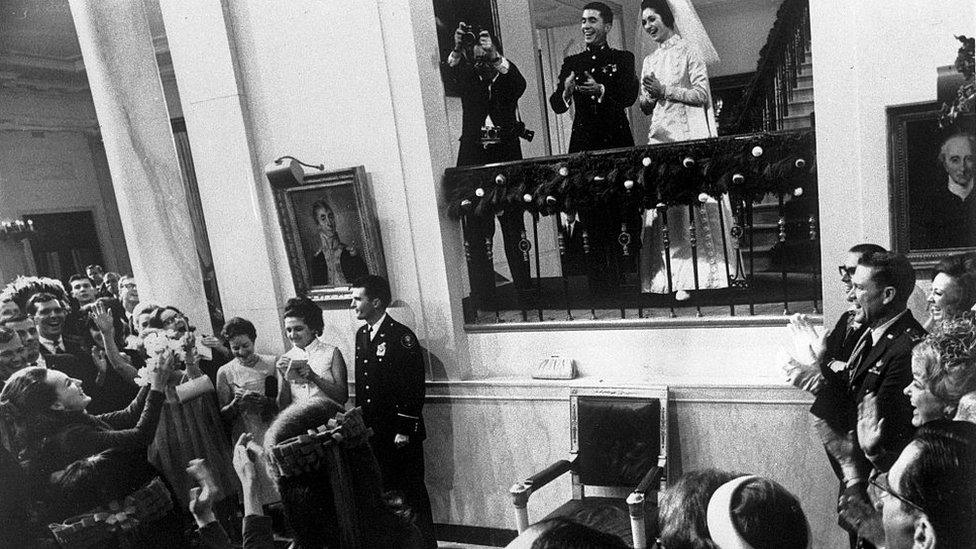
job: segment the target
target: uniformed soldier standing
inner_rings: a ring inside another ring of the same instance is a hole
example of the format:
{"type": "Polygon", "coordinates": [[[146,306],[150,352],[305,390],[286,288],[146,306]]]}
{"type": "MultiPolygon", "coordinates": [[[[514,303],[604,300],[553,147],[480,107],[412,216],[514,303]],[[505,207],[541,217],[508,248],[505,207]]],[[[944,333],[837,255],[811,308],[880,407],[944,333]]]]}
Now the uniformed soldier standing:
{"type": "Polygon", "coordinates": [[[557,82],[557,87],[549,98],[551,107],[556,114],[563,114],[575,103],[575,113],[568,153],[634,146],[634,142],[626,111],[636,101],[639,91],[639,85],[635,72],[635,61],[632,52],[611,48],[607,42],[607,35],[613,24],[613,14],[609,7],[600,2],[592,2],[584,6],[581,21],[581,28],[586,46],[583,52],[565,58],[557,82]]]}
{"type": "Polygon", "coordinates": [[[424,481],[424,456],[422,443],[426,436],[422,410],[425,394],[425,367],[421,348],[415,335],[411,330],[388,315],[386,310],[391,300],[390,286],[384,278],[369,274],[353,283],[351,307],[356,311],[357,318],[367,323],[357,331],[355,361],[356,405],[362,408],[365,424],[374,431],[370,442],[382,472],[385,490],[399,490],[416,517],[416,523],[427,547],[436,548],[429,496],[424,481]]]}
{"type": "MultiPolygon", "coordinates": [[[[573,105],[575,109],[569,153],[635,146],[626,111],[637,100],[639,85],[635,72],[635,60],[632,52],[611,48],[607,42],[607,35],[613,25],[613,11],[603,2],[590,2],[584,6],[581,19],[581,30],[586,45],[584,51],[564,59],[555,90],[549,98],[551,108],[557,114],[565,113],[573,105]]],[[[627,263],[628,259],[623,257],[617,239],[621,232],[622,218],[617,206],[579,207],[580,226],[575,227],[581,234],[585,231],[584,239],[589,250],[585,255],[586,271],[591,292],[613,296],[623,278],[621,263],[627,263]]],[[[629,230],[638,235],[638,222],[630,220],[629,230]]]]}

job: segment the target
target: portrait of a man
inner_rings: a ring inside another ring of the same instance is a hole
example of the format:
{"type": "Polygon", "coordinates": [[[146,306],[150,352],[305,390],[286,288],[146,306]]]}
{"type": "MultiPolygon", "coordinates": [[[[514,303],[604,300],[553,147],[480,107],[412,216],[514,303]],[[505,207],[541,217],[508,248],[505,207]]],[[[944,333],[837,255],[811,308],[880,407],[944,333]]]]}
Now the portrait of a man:
{"type": "Polygon", "coordinates": [[[913,249],[934,249],[971,247],[976,246],[976,195],[973,191],[976,162],[976,136],[964,131],[954,131],[941,140],[936,157],[937,167],[925,181],[918,181],[912,188],[916,195],[917,213],[912,219],[911,240],[913,249]]]}
{"type": "Polygon", "coordinates": [[[276,205],[278,209],[293,276],[297,291],[326,299],[348,298],[348,289],[355,280],[368,274],[386,275],[381,241],[371,193],[367,186],[367,175],[361,167],[344,170],[307,175],[297,174],[281,177],[274,171],[269,176],[275,189],[276,205]]]}

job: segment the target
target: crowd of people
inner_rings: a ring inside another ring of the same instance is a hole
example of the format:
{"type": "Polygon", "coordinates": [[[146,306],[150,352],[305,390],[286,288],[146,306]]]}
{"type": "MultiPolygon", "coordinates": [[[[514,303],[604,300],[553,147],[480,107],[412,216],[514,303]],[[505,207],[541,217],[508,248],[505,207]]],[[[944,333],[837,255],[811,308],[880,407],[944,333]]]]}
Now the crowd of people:
{"type": "Polygon", "coordinates": [[[0,547],[223,547],[234,542],[249,547],[273,547],[277,536],[295,538],[298,547],[336,547],[356,538],[390,540],[361,547],[435,547],[429,497],[424,482],[423,440],[424,358],[416,335],[385,312],[392,298],[387,280],[370,274],[354,281],[351,306],[364,325],[356,337],[357,416],[371,435],[353,440],[344,429],[331,443],[342,449],[341,460],[287,474],[271,457],[276,447],[340,419],[349,398],[346,363],[335,343],[342,335],[325,333],[321,307],[306,297],[291,298],[283,306],[284,335],[293,346],[280,357],[255,353],[257,333],[252,321],[231,317],[217,336],[201,335],[177,306],[140,302],[135,278],[109,275],[92,265],[87,273],[70,276],[67,291],[60,280],[20,276],[0,291],[0,449],[4,494],[0,501],[0,547]],[[352,513],[345,504],[351,488],[359,507],[352,513]]]}
{"type": "MultiPolygon", "coordinates": [[[[353,289],[351,307],[364,326],[354,334],[356,407],[348,411],[348,366],[337,343],[345,334],[325,334],[321,307],[303,296],[283,304],[282,326],[291,348],[279,357],[257,353],[255,323],[235,316],[215,335],[200,334],[177,305],[141,302],[136,279],[91,266],[66,280],[19,276],[0,292],[0,547],[277,547],[436,547],[429,495],[424,482],[424,355],[415,333],[386,313],[393,296],[386,280],[349,269],[329,205],[316,203],[312,209],[322,228],[322,264],[329,263],[329,281],[347,281],[353,289]]],[[[823,335],[802,315],[790,319],[798,350],[785,365],[791,383],[815,395],[811,415],[839,484],[838,520],[855,548],[972,548],[976,542],[976,255],[951,256],[936,265],[928,299],[930,316],[920,324],[906,307],[917,280],[908,259],[870,243],[852,247],[839,271],[851,308],[823,335]]],[[[649,144],[714,136],[706,64],[718,58],[689,1],[642,0],[641,24],[658,49],[645,59],[638,79],[633,54],[607,44],[614,12],[602,2],[586,3],[580,16],[585,51],[565,59],[549,104],[556,113],[575,111],[569,152],[634,145],[625,110],[636,102],[651,118],[649,144]]],[[[778,482],[758,476],[706,468],[671,480],[660,501],[657,547],[672,549],[805,549],[813,543],[809,524],[798,499],[778,482]]],[[[461,23],[446,63],[464,108],[459,166],[521,159],[519,138],[528,138],[516,110],[527,83],[514,63],[499,53],[488,31],[476,37],[461,23]]],[[[681,236],[691,221],[687,209],[648,210],[642,234],[642,287],[652,292],[725,287],[726,237],[708,226],[731,212],[726,198],[701,204],[696,214],[697,259],[681,236]],[[670,245],[654,244],[671,233],[670,245]]],[[[510,547],[626,547],[629,540],[583,516],[538,522],[516,538],[510,547]]],[[[576,269],[601,287],[613,286],[618,262],[607,254],[617,247],[599,240],[620,223],[564,204],[559,219],[566,242],[588,225],[591,253],[576,269]]],[[[465,239],[487,245],[471,247],[472,289],[476,294],[495,284],[489,251],[496,221],[471,217],[465,239]]],[[[506,253],[516,286],[527,285],[529,269],[517,242],[524,229],[520,215],[499,214],[506,253]]]]}

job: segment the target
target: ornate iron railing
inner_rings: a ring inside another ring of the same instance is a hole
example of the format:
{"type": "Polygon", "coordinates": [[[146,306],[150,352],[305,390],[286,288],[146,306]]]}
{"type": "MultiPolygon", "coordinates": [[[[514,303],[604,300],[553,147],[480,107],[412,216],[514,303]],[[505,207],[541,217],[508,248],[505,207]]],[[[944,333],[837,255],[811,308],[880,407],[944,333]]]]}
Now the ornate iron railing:
{"type": "Polygon", "coordinates": [[[766,43],[760,51],[760,57],[754,77],[742,99],[733,107],[735,111],[734,122],[728,133],[741,133],[784,129],[784,120],[788,115],[788,106],[810,43],[809,0],[784,0],[779,9],[766,43]]]}
{"type": "Polygon", "coordinates": [[[619,311],[619,318],[677,317],[677,310],[693,310],[696,316],[780,313],[799,307],[819,313],[820,275],[815,141],[812,129],[752,134],[532,159],[475,167],[449,168],[444,176],[447,213],[461,224],[472,294],[465,298],[465,312],[468,323],[607,317],[607,310],[619,311]],[[498,285],[493,248],[497,239],[505,240],[507,262],[514,276],[498,285]],[[640,255],[664,260],[651,271],[640,255]],[[504,230],[493,239],[496,216],[504,230]],[[546,262],[539,245],[558,260],[546,262]],[[710,226],[695,216],[711,215],[710,226]],[[699,271],[710,268],[712,279],[699,271]],[[647,238],[656,223],[653,242],[647,238]]]}

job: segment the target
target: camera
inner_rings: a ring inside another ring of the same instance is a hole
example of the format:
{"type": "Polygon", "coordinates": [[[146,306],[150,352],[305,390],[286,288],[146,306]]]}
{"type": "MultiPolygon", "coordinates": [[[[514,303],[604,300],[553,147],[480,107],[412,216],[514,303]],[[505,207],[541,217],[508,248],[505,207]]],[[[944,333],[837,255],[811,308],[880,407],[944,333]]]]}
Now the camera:
{"type": "Polygon", "coordinates": [[[513,132],[519,137],[529,142],[533,140],[535,133],[534,131],[528,129],[523,121],[519,120],[514,124],[513,128],[513,132]]]}
{"type": "Polygon", "coordinates": [[[477,40],[477,39],[473,31],[473,27],[464,23],[460,23],[459,26],[462,32],[461,43],[463,48],[470,48],[474,46],[477,40]]]}

